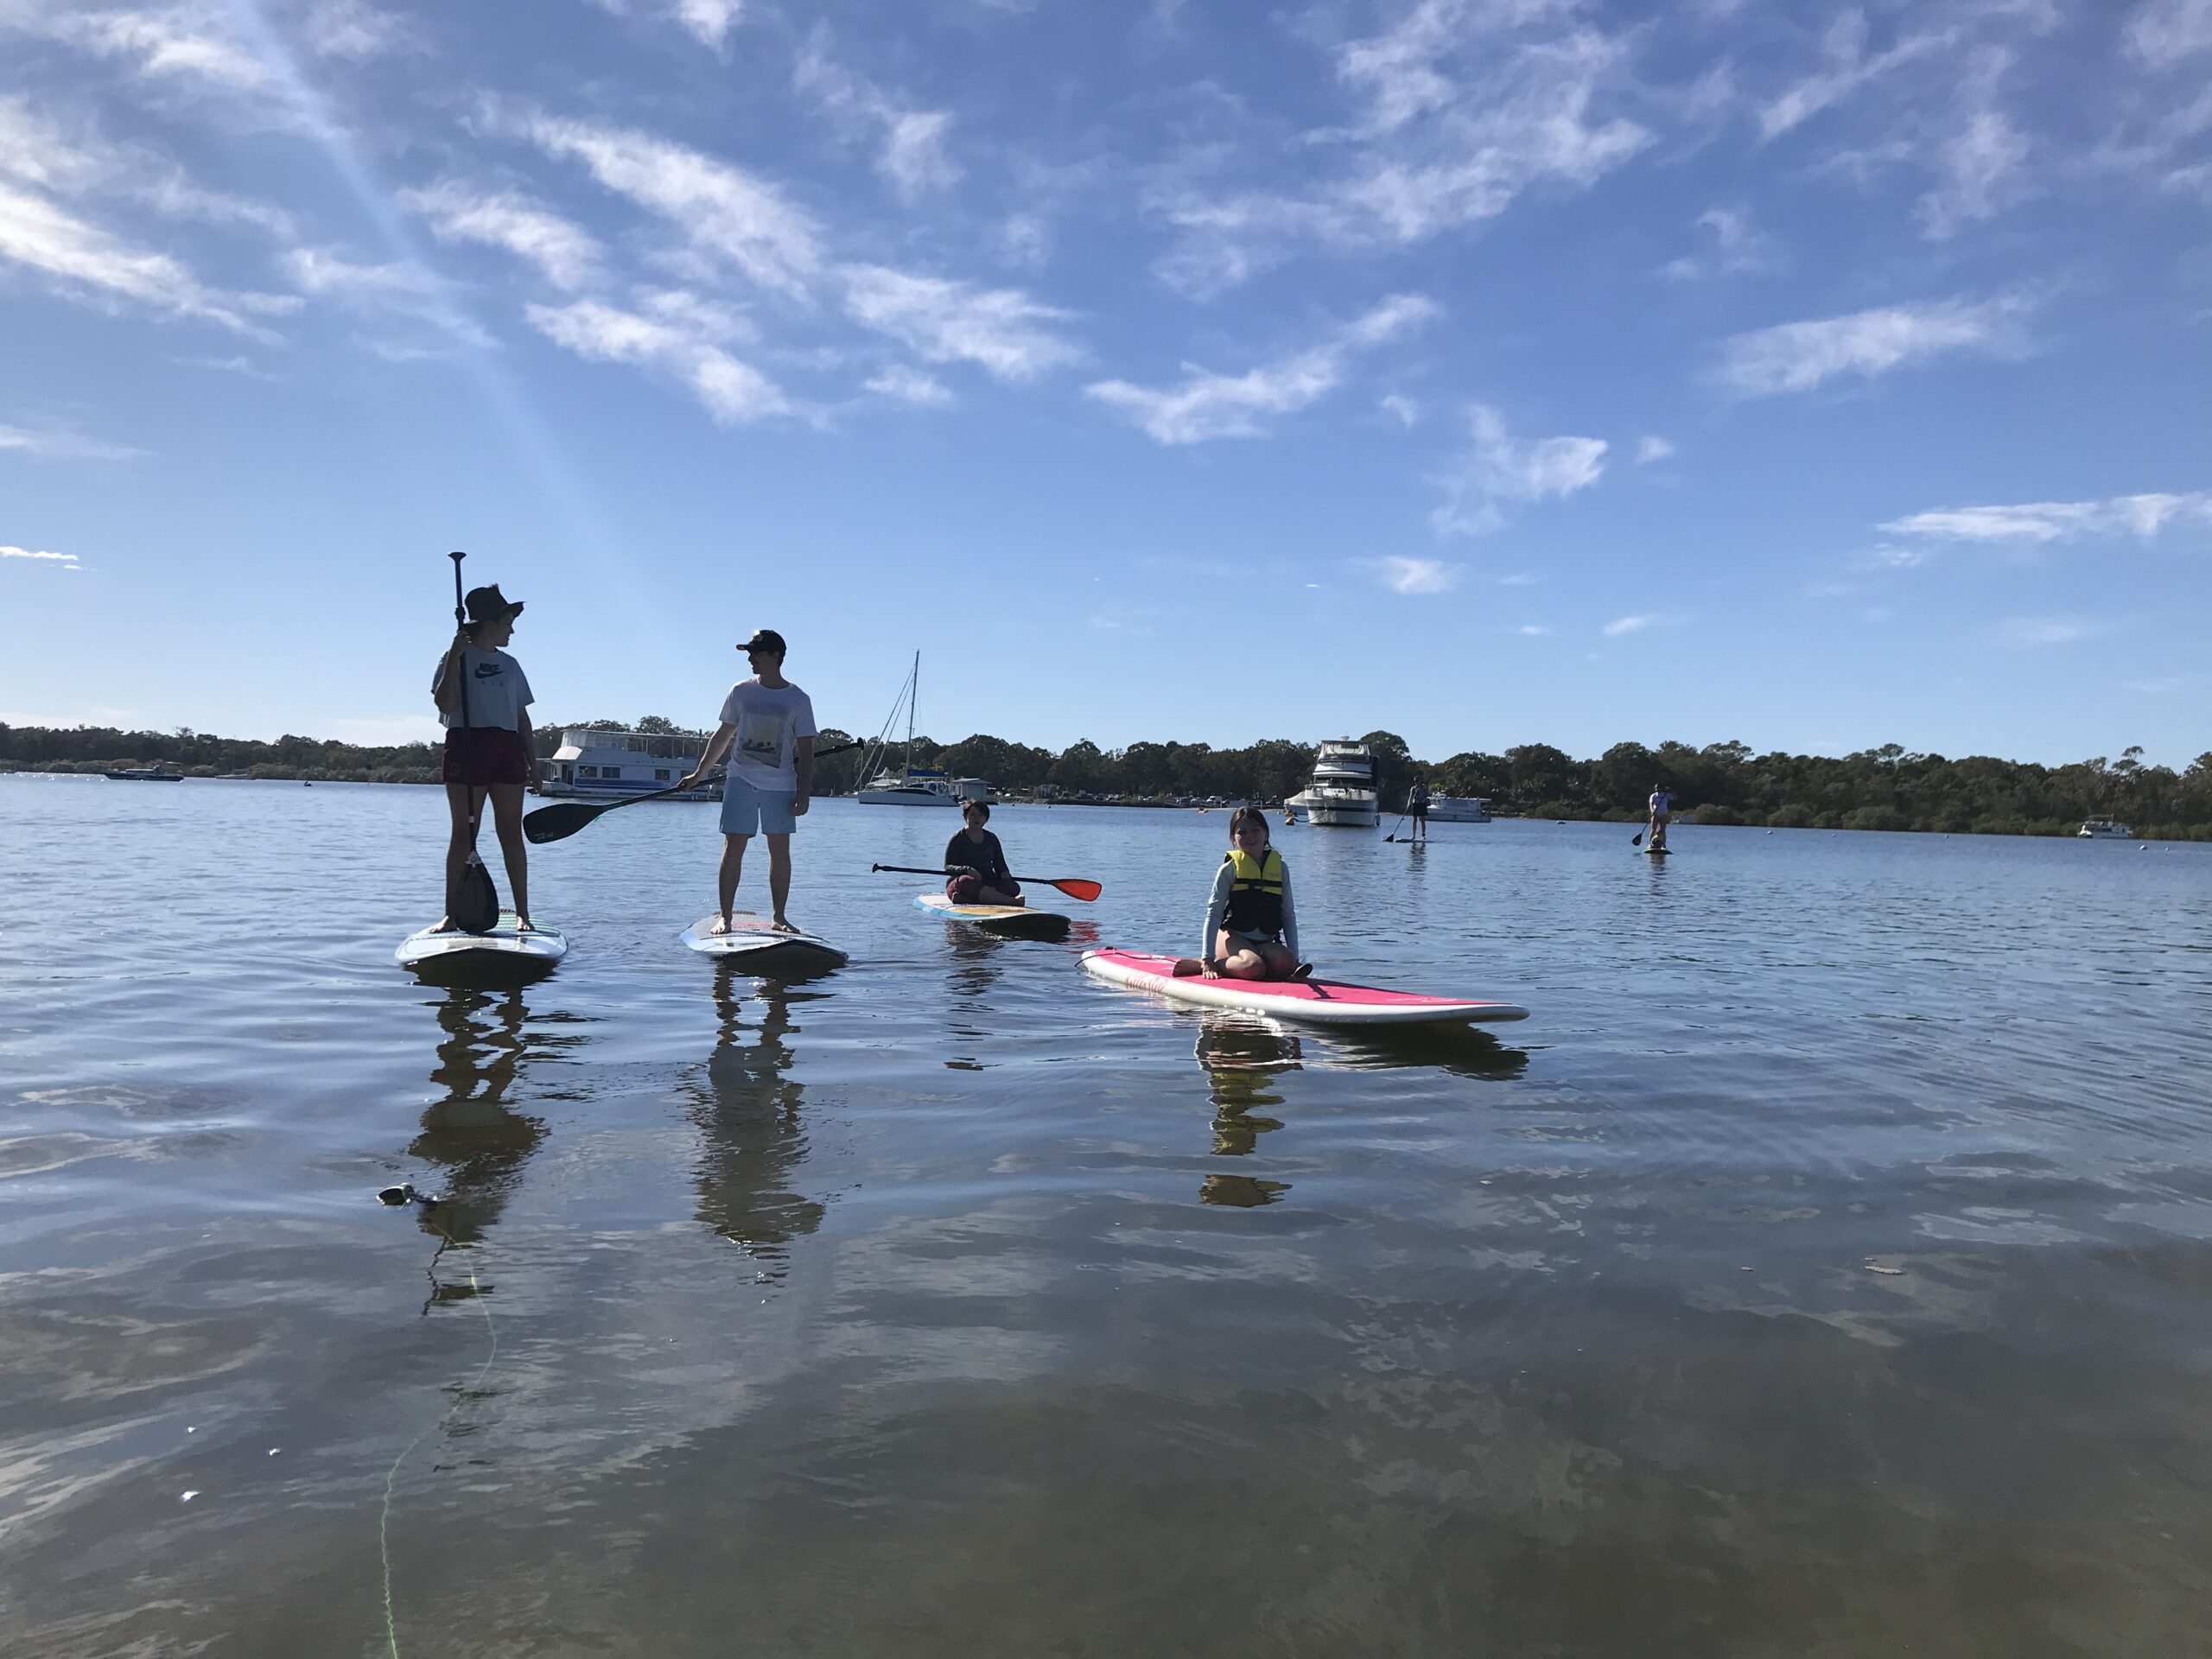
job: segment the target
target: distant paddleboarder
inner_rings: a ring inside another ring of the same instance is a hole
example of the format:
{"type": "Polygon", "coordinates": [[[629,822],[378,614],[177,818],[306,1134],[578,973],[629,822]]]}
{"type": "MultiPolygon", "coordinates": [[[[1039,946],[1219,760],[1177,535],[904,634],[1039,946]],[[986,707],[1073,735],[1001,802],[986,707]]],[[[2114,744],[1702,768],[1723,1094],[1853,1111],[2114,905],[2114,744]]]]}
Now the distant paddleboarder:
{"type": "Polygon", "coordinates": [[[728,932],[747,841],[753,834],[765,834],[769,845],[772,927],[781,932],[799,932],[786,915],[791,874],[791,841],[798,819],[809,810],[817,729],[809,695],[783,677],[786,643],[775,630],[760,629],[741,647],[747,654],[754,677],[734,686],[721,708],[719,723],[695,768],[681,781],[683,789],[693,789],[727,751],[730,758],[720,815],[724,840],[718,875],[719,916],[707,931],[715,935],[728,932]]]}
{"type": "Polygon", "coordinates": [[[1255,980],[1278,980],[1299,977],[1307,971],[1299,955],[1296,917],[1288,873],[1281,855],[1271,847],[1266,813],[1249,805],[1236,809],[1230,821],[1230,849],[1217,870],[1210,897],[1203,933],[1203,956],[1195,965],[1178,964],[1177,974],[1255,980]]]}
{"type": "Polygon", "coordinates": [[[990,815],[988,804],[971,798],[963,802],[963,830],[955,833],[948,843],[944,861],[946,869],[958,872],[949,877],[945,889],[947,899],[958,905],[1025,906],[1020,886],[1011,875],[1000,841],[986,826],[990,815]]]}
{"type": "Polygon", "coordinates": [[[1649,798],[1647,831],[1650,849],[1662,849],[1665,845],[1667,828],[1671,816],[1672,799],[1671,792],[1663,784],[1655,783],[1649,798]]]}
{"type": "Polygon", "coordinates": [[[1412,782],[1406,798],[1406,808],[1412,822],[1412,838],[1427,838],[1430,796],[1425,779],[1417,774],[1412,782]]]}
{"type": "Polygon", "coordinates": [[[467,615],[434,675],[431,690],[446,731],[442,774],[448,798],[451,828],[446,868],[448,925],[463,870],[474,849],[484,803],[488,796],[512,891],[518,931],[532,931],[527,893],[527,846],[522,832],[523,796],[537,788],[533,731],[526,711],[534,696],[519,663],[505,651],[524,604],[506,601],[496,583],[468,591],[464,602],[467,615]]]}

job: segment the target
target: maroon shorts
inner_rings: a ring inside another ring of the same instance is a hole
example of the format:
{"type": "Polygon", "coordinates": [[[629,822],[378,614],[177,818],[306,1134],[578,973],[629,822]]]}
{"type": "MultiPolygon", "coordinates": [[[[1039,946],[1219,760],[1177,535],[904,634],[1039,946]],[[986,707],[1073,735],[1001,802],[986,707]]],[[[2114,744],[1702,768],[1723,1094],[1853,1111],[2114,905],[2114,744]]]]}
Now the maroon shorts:
{"type": "Polygon", "coordinates": [[[443,754],[442,779],[445,783],[484,786],[497,785],[526,785],[531,780],[531,760],[518,732],[505,728],[478,728],[448,731],[443,754]]]}

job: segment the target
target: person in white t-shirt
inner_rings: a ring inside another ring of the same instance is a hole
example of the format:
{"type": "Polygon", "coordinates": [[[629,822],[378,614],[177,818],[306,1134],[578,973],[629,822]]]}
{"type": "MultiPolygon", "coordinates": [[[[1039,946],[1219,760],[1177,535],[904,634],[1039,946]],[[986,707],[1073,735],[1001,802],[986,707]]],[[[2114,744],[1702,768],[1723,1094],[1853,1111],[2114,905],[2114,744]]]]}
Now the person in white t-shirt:
{"type": "Polygon", "coordinates": [[[718,871],[719,915],[709,932],[728,932],[748,839],[755,833],[765,833],[769,845],[772,925],[780,931],[798,931],[786,916],[791,873],[791,836],[810,805],[817,728],[810,700],[804,690],[782,677],[786,642],[774,630],[760,629],[743,646],[755,677],[733,686],[698,765],[682,780],[682,788],[692,789],[727,751],[730,758],[720,816],[725,842],[718,871]]]}
{"type": "Polygon", "coordinates": [[[1660,849],[1665,847],[1668,827],[1671,817],[1672,799],[1671,791],[1662,784],[1655,783],[1649,798],[1647,830],[1650,847],[1660,849]]]}

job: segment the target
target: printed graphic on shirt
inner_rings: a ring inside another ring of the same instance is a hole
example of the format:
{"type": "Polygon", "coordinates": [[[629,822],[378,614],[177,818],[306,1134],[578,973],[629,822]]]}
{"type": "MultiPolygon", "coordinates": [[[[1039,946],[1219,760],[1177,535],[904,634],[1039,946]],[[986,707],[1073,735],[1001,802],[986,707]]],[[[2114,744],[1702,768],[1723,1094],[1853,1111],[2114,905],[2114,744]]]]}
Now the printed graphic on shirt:
{"type": "Polygon", "coordinates": [[[785,733],[789,721],[785,712],[779,709],[747,709],[735,740],[740,755],[766,768],[775,769],[781,766],[785,733]]]}

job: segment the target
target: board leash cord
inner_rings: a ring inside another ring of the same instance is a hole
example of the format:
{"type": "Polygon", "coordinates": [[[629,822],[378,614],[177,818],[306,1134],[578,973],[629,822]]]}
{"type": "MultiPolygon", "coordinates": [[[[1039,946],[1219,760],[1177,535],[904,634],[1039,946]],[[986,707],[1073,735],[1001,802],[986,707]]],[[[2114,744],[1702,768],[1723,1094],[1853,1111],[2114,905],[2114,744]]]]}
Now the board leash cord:
{"type": "MultiPolygon", "coordinates": [[[[499,1354],[499,1344],[495,1321],[481,1290],[477,1274],[472,1267],[467,1274],[473,1298],[484,1314],[488,1342],[487,1355],[469,1387],[459,1392],[444,1414],[417,1433],[397,1456],[386,1472],[378,1531],[382,1575],[382,1596],[389,1650],[391,1659],[401,1659],[401,1648],[397,1629],[389,1537],[397,1472],[416,1447],[434,1433],[443,1428],[465,1402],[479,1393],[499,1354]]],[[[438,1282],[435,1276],[436,1263],[448,1248],[461,1248],[442,1224],[437,1230],[442,1241],[425,1270],[432,1284],[432,1296],[424,1306],[424,1315],[435,1303],[438,1282]]]]}

